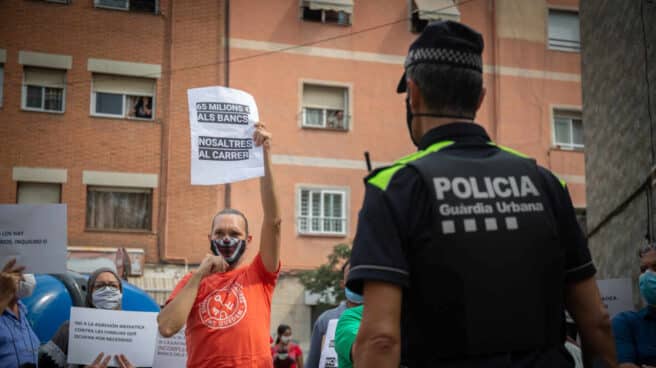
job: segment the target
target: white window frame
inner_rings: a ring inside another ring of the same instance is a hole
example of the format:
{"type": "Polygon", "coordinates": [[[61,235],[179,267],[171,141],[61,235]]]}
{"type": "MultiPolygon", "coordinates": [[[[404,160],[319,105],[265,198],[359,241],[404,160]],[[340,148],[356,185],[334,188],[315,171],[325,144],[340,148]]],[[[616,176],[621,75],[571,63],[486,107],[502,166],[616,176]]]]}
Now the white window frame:
{"type": "Polygon", "coordinates": [[[345,13],[348,18],[348,23],[332,22],[326,22],[326,9],[321,9],[321,21],[319,22],[313,20],[309,20],[304,17],[304,8],[309,8],[309,3],[303,0],[300,0],[299,18],[303,21],[319,23],[324,24],[329,24],[346,27],[353,25],[353,13],[349,13],[344,11],[335,11],[338,13],[345,13]]]}
{"type": "Polygon", "coordinates": [[[300,104],[300,127],[307,129],[316,129],[331,130],[347,132],[353,130],[352,126],[353,120],[350,112],[352,103],[352,89],[351,85],[347,85],[338,83],[312,80],[300,80],[300,94],[299,98],[300,104]],[[304,93],[306,85],[321,87],[330,87],[343,89],[344,93],[343,98],[344,99],[343,118],[345,122],[345,128],[328,127],[328,110],[336,110],[336,109],[328,107],[316,105],[304,105],[304,93]],[[322,109],[322,121],[320,126],[306,123],[306,109],[322,109]]]}
{"type": "Polygon", "coordinates": [[[557,51],[576,53],[580,53],[581,49],[581,39],[579,33],[579,39],[577,47],[565,47],[551,44],[551,40],[549,37],[549,30],[551,26],[550,21],[550,12],[565,12],[575,14],[579,21],[579,28],[580,26],[580,15],[579,10],[575,8],[561,7],[550,7],[547,9],[546,20],[546,27],[547,25],[546,34],[546,42],[548,50],[557,51]]]}
{"type": "Polygon", "coordinates": [[[97,92],[92,90],[91,97],[91,115],[95,117],[105,117],[121,119],[126,119],[125,109],[126,111],[126,94],[121,94],[105,92],[97,92]],[[123,114],[116,114],[102,113],[96,112],[96,101],[97,93],[110,94],[116,94],[122,96],[122,108],[123,114]]]}
{"type": "Polygon", "coordinates": [[[296,224],[297,235],[324,236],[334,236],[343,237],[347,235],[349,225],[348,216],[349,211],[348,204],[349,193],[347,188],[302,185],[297,187],[296,224]],[[338,218],[330,217],[324,217],[324,194],[337,194],[341,195],[342,207],[342,216],[338,218]],[[323,220],[336,220],[342,221],[342,232],[326,231],[323,230],[324,225],[323,220]],[[311,192],[320,193],[320,202],[319,217],[312,216],[311,203],[311,192]],[[308,190],[308,216],[303,216],[301,211],[302,205],[302,193],[308,190]],[[320,226],[320,230],[313,230],[311,222],[314,219],[318,219],[320,226]],[[302,219],[306,219],[307,223],[307,229],[303,230],[300,223],[302,219]]]}
{"type": "Polygon", "coordinates": [[[580,120],[582,125],[582,130],[584,125],[581,112],[571,109],[562,109],[554,108],[552,111],[552,138],[553,146],[561,149],[568,150],[583,150],[586,145],[573,142],[574,132],[574,127],[573,120],[580,120]],[[562,118],[569,119],[569,126],[571,142],[558,142],[556,136],[556,118],[562,118]]]}
{"type": "Polygon", "coordinates": [[[23,73],[22,93],[21,100],[21,109],[27,111],[40,112],[57,114],[61,114],[65,113],[66,109],[66,86],[61,87],[59,86],[49,86],[43,85],[29,84],[29,86],[42,88],[41,108],[29,107],[27,105],[27,96],[28,84],[26,84],[24,79],[25,73],[23,73]],[[53,88],[62,89],[62,110],[48,110],[44,108],[45,104],[45,88],[53,88]]]}
{"type": "MultiPolygon", "coordinates": [[[[93,82],[92,83],[91,89],[90,108],[91,116],[95,117],[112,118],[117,119],[134,120],[147,122],[151,122],[155,121],[156,103],[156,97],[154,92],[152,95],[140,94],[119,93],[105,92],[100,92],[94,91],[93,82]],[[97,93],[113,94],[122,96],[122,114],[114,114],[100,113],[96,112],[96,99],[97,93]],[[151,118],[146,118],[130,117],[128,114],[128,110],[127,101],[129,96],[142,97],[152,97],[152,110],[151,118]]],[[[156,81],[154,81],[154,88],[156,88],[156,81]]]]}

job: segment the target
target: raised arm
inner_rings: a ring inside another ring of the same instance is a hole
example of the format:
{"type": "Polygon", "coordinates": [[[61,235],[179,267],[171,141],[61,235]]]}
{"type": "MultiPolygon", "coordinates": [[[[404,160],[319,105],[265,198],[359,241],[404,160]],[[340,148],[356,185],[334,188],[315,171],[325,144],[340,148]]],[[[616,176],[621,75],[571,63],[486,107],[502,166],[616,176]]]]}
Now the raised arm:
{"type": "Polygon", "coordinates": [[[260,188],[263,211],[263,220],[261,232],[260,247],[260,255],[265,268],[270,272],[276,272],[279,266],[280,252],[281,218],[277,199],[275,191],[272,169],[270,149],[271,133],[267,131],[263,123],[257,123],[254,135],[255,146],[263,146],[265,176],[260,179],[260,188]]]}

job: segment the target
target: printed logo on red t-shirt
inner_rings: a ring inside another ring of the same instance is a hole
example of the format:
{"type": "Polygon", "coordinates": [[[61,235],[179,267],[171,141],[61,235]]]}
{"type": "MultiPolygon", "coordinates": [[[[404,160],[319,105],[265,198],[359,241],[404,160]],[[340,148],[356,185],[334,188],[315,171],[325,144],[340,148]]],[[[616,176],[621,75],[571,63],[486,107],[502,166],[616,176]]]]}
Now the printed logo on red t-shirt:
{"type": "Polygon", "coordinates": [[[247,304],[246,299],[242,290],[242,285],[236,282],[223,288],[210,293],[200,304],[199,310],[200,318],[204,325],[211,329],[225,329],[233,326],[240,322],[246,314],[247,310],[247,304]]]}

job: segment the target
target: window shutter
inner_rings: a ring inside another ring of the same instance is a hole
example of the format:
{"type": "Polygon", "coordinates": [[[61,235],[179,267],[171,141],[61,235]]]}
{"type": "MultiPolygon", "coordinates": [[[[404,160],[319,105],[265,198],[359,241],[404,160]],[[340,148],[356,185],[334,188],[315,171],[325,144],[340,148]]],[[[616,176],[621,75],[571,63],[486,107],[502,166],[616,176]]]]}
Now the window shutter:
{"type": "Polygon", "coordinates": [[[24,85],[31,85],[63,88],[65,85],[65,71],[63,70],[29,67],[24,67],[24,85]]]}
{"type": "Polygon", "coordinates": [[[579,18],[577,13],[573,12],[554,10],[549,10],[549,25],[548,29],[549,45],[562,48],[578,50],[580,47],[580,39],[579,18]]]}
{"type": "Polygon", "coordinates": [[[303,87],[303,107],[314,107],[338,110],[345,110],[345,104],[346,88],[342,87],[322,86],[305,84],[303,87]]]}
{"type": "Polygon", "coordinates": [[[103,74],[93,74],[93,88],[94,92],[114,93],[118,94],[137,95],[153,96],[155,89],[155,80],[146,78],[131,77],[103,74]]]}
{"type": "Polygon", "coordinates": [[[53,204],[60,203],[60,199],[61,185],[54,183],[19,182],[18,187],[18,195],[17,202],[20,204],[53,204]]]}

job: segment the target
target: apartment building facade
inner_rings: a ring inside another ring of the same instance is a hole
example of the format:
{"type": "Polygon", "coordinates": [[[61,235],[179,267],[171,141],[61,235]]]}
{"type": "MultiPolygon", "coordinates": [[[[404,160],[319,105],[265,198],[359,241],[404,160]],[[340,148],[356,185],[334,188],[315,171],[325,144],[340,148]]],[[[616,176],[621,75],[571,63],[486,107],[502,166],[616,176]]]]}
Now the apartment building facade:
{"type": "Polygon", "coordinates": [[[581,108],[578,1],[572,0],[388,0],[374,1],[332,0],[262,0],[222,2],[199,1],[91,0],[63,2],[13,0],[0,16],[0,74],[3,78],[0,114],[0,133],[7,138],[0,148],[0,203],[57,202],[68,203],[69,266],[86,269],[99,264],[98,258],[111,258],[117,248],[126,248],[132,263],[132,280],[162,300],[188,264],[196,264],[208,251],[207,235],[211,216],[229,202],[248,216],[254,240],[245,257],[255,256],[262,217],[257,179],[236,183],[229,186],[190,186],[190,143],[186,94],[188,88],[226,84],[253,94],[262,119],[273,133],[273,162],[283,218],[282,253],[283,269],[274,298],[272,324],[289,323],[302,343],[309,340],[313,302],[295,278],[295,271],[310,269],[324,262],[334,245],[353,241],[367,172],[363,153],[368,151],[374,167],[384,165],[413,151],[405,126],[404,96],[395,93],[407,47],[430,19],[457,19],[479,30],[484,36],[484,83],[488,92],[477,118],[496,142],[526,153],[567,181],[576,208],[586,209],[581,108]]]}

